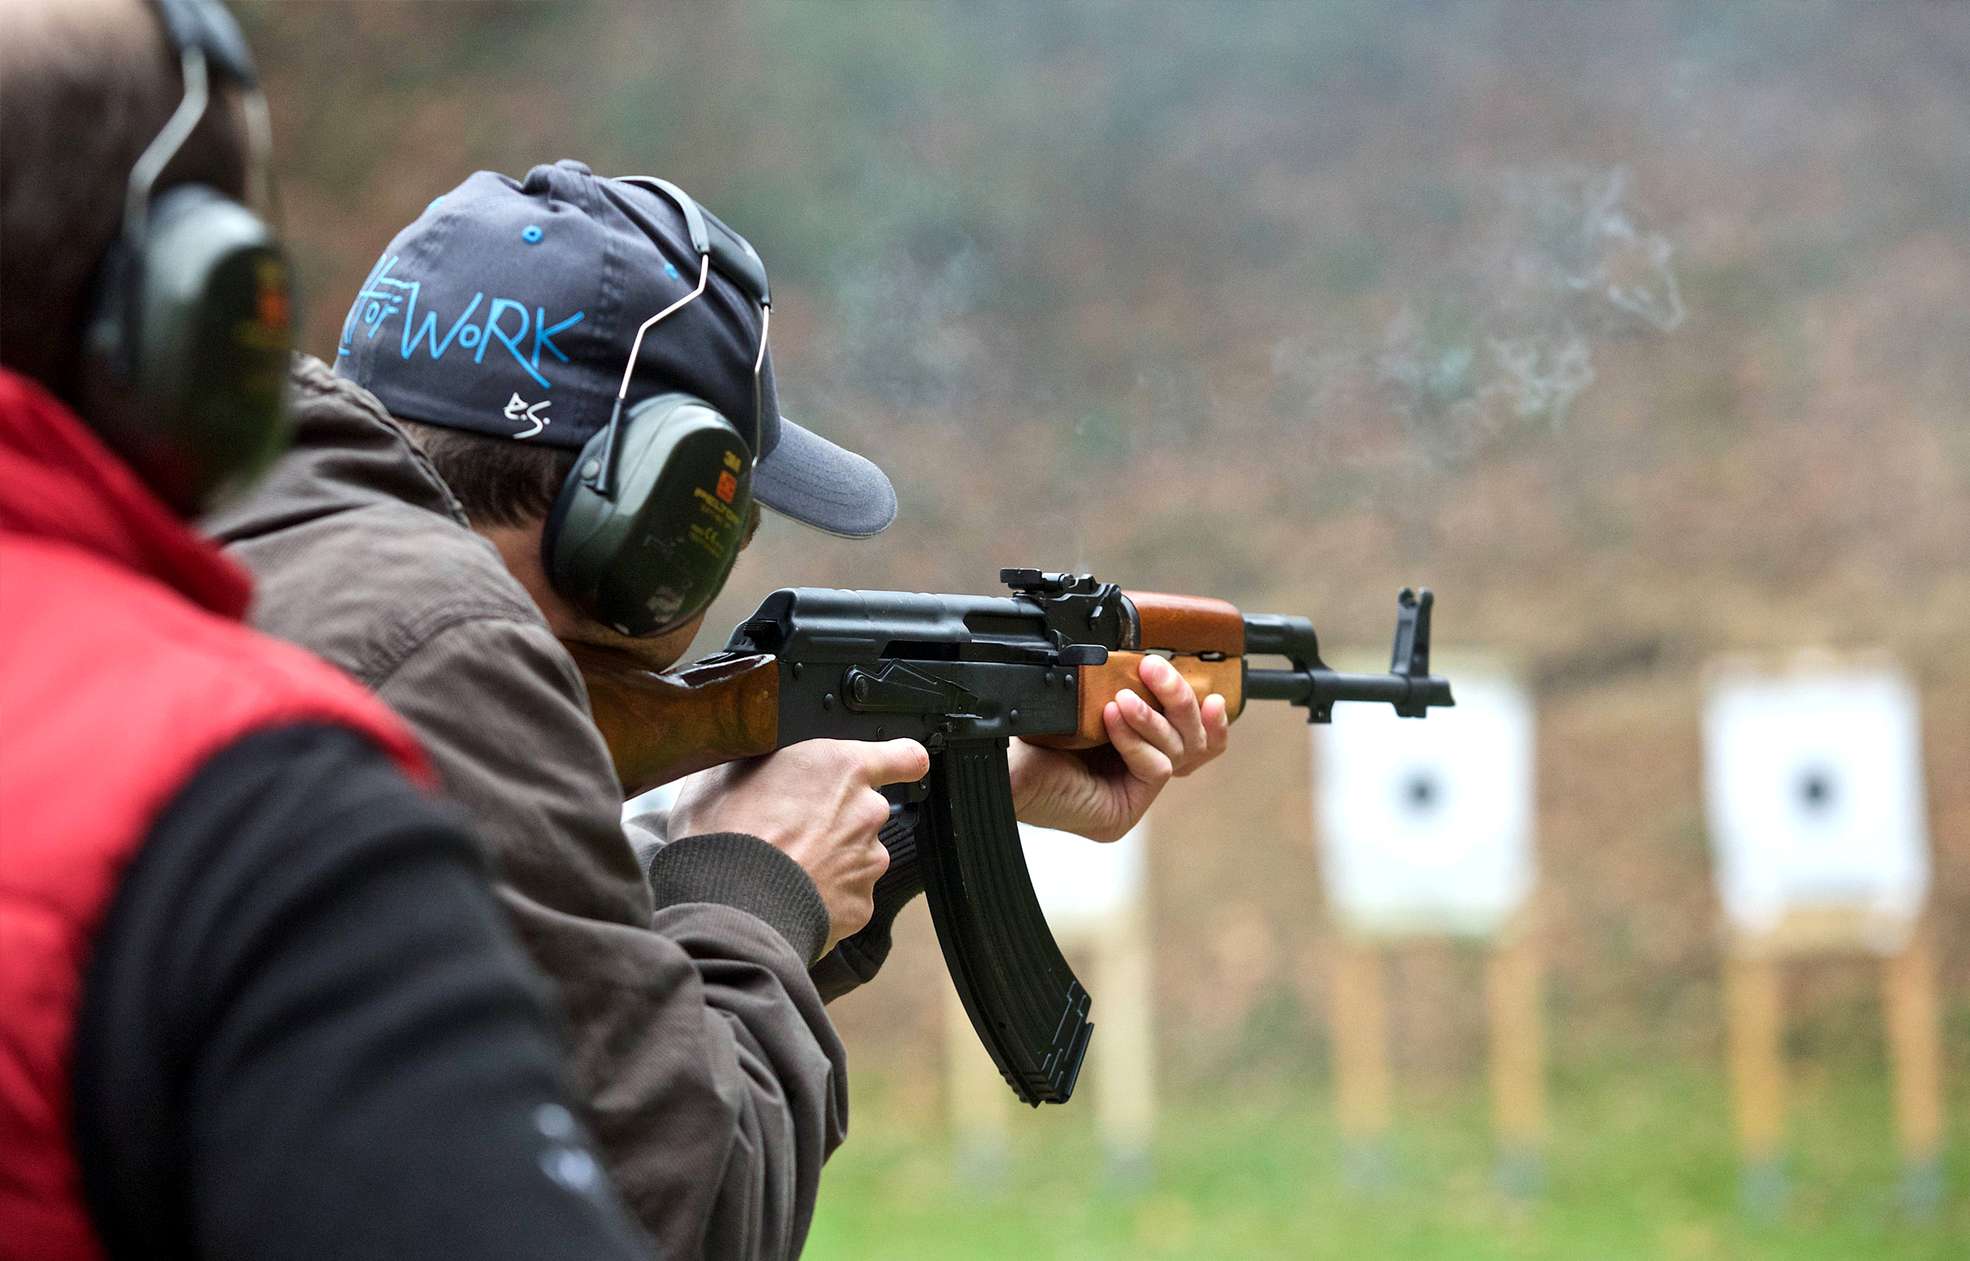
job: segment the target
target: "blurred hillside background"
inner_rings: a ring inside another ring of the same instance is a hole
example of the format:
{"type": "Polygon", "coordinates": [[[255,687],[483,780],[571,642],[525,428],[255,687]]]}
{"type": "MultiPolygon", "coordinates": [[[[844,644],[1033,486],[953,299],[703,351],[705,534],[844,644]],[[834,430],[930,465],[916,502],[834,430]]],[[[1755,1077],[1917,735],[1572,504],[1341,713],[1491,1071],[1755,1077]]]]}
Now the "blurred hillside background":
{"type": "Polygon", "coordinates": [[[727,629],[769,589],[794,584],[989,591],[1001,566],[1081,567],[1132,586],[1216,594],[1250,609],[1311,614],[1327,642],[1385,650],[1395,590],[1412,581],[1437,589],[1439,652],[1482,650],[1516,666],[1539,702],[1539,819],[1556,1134],[1546,1197],[1518,1206],[1492,1193],[1482,1136],[1483,1006],[1475,954],[1452,946],[1404,951],[1391,980],[1405,1165],[1396,1185],[1363,1199],[1341,1189],[1328,1099],[1327,934],[1312,841],[1307,735],[1294,713],[1251,712],[1223,766],[1166,794],[1150,860],[1164,1125],[1150,1182],[1118,1188],[1104,1175],[1084,1110],[1018,1117],[1012,1165],[997,1190],[954,1182],[940,1121],[942,964],[919,908],[881,982],[836,1007],[854,1061],[854,1137],[829,1170],[811,1256],[1940,1256],[1970,1252],[1970,537],[1970,4],[1327,1],[1291,4],[521,3],[269,0],[241,5],[271,82],[287,228],[304,270],[308,348],[330,355],[346,305],[392,232],[468,173],[578,156],[605,173],[659,173],[682,184],[755,242],[775,281],[774,349],[785,410],[879,458],[898,483],[903,513],[889,537],[850,545],[770,521],[709,623],[727,629]],[[1954,1143],[1949,1209],[1928,1225],[1900,1225],[1872,965],[1806,966],[1792,987],[1799,1195],[1777,1223],[1737,1216],[1722,1060],[1720,941],[1699,797],[1700,667],[1714,653],[1808,646],[1889,649],[1921,688],[1954,1143]]]}

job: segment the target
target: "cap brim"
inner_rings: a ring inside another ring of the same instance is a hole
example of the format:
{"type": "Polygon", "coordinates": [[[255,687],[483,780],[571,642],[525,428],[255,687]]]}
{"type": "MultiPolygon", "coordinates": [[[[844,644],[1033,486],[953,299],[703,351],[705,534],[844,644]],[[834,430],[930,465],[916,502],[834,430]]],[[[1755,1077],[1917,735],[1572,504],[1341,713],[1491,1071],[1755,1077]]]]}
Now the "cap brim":
{"type": "Polygon", "coordinates": [[[782,416],[779,441],[771,453],[756,464],[753,481],[753,496],[763,505],[785,516],[830,533],[847,537],[868,537],[881,532],[895,520],[898,502],[890,479],[872,462],[805,429],[782,416]]]}

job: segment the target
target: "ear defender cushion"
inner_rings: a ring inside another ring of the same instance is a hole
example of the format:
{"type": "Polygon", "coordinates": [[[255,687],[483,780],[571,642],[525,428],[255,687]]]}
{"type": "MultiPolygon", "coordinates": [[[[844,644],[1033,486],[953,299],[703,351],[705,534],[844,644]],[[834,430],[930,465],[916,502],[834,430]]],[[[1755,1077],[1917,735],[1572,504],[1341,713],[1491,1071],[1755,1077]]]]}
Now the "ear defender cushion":
{"type": "Polygon", "coordinates": [[[292,292],[288,264],[267,226],[245,208],[208,186],[186,185],[169,189],[154,201],[142,240],[135,248],[124,244],[107,260],[100,307],[89,338],[96,362],[84,396],[85,411],[98,432],[171,506],[188,516],[209,506],[226,491],[262,471],[287,443],[286,374],[292,343],[292,292]]]}
{"type": "Polygon", "coordinates": [[[698,399],[673,392],[641,401],[627,413],[618,432],[613,497],[596,491],[607,431],[591,437],[558,497],[542,536],[543,561],[554,588],[582,610],[623,635],[644,636],[673,631],[704,611],[721,589],[740,551],[751,496],[752,454],[728,419],[698,399]]]}

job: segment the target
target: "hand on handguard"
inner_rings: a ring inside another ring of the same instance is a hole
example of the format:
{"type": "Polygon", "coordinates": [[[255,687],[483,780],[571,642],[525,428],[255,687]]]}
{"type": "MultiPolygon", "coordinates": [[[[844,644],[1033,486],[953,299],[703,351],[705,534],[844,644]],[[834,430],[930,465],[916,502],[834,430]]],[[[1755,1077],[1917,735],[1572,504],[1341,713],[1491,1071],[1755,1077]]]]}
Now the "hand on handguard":
{"type": "Polygon", "coordinates": [[[1053,750],[1016,740],[1010,745],[1009,764],[1016,815],[1022,822],[1079,833],[1098,841],[1114,841],[1134,827],[1171,777],[1188,775],[1223,752],[1228,744],[1229,719],[1224,698],[1214,693],[1201,701],[1167,659],[1150,654],[1141,663],[1139,677],[1154,704],[1127,688],[1105,706],[1103,720],[1111,745],[1082,751],[1053,750]]]}

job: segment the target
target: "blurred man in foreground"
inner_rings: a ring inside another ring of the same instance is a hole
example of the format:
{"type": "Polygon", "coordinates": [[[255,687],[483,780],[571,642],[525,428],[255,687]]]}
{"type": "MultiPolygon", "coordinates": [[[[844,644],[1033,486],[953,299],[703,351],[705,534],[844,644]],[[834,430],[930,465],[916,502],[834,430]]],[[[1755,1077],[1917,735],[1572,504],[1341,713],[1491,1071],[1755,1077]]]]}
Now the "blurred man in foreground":
{"type": "MultiPolygon", "coordinates": [[[[536,958],[556,982],[574,1034],[577,1077],[612,1174],[639,1218],[676,1256],[777,1257],[797,1252],[809,1226],[821,1164],[846,1130],[845,1057],[808,968],[866,921],[888,858],[876,835],[888,812],[878,788],[923,777],[929,762],[921,745],[816,740],[696,778],[671,814],[668,841],[641,867],[620,823],[621,789],[568,644],[625,654],[658,669],[681,653],[747,535],[746,497],[836,535],[872,536],[893,519],[895,494],[876,465],[780,418],[769,356],[766,274],[751,246],[671,184],[603,177],[564,161],[513,179],[482,171],[436,200],[386,248],[348,313],[334,372],[310,360],[296,369],[301,421],[297,446],[255,496],[210,523],[262,580],[255,622],[346,667],[407,719],[497,852],[507,907],[536,958]]],[[[1161,660],[1144,676],[1168,717],[1132,694],[1109,714],[1113,764],[1026,748],[1013,773],[1023,816],[1110,839],[1128,830],[1167,780],[1223,749],[1223,701],[1200,703],[1161,660]]]]}
{"type": "Polygon", "coordinates": [[[408,781],[431,778],[402,723],[335,670],[240,625],[252,590],[245,574],[185,527],[180,516],[246,476],[278,445],[288,329],[286,267],[269,231],[238,199],[265,172],[264,115],[240,32],[217,4],[126,0],[8,0],[0,67],[0,245],[7,273],[0,303],[0,928],[0,1259],[179,1256],[225,1258],[631,1257],[643,1252],[565,1103],[546,1009],[500,917],[472,839],[408,781]]]}

